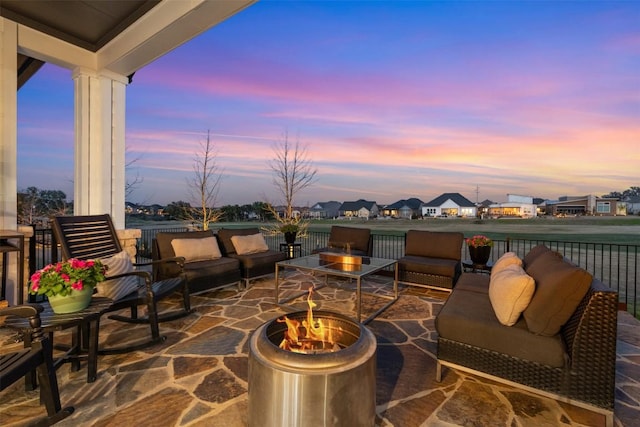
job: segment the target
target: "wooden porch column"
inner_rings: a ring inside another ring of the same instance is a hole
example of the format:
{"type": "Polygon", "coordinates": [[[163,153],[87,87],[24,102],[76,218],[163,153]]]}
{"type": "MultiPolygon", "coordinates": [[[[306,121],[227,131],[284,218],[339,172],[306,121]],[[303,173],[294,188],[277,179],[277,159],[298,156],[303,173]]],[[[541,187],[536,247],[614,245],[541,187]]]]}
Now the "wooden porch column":
{"type": "Polygon", "coordinates": [[[75,165],[74,188],[74,215],[110,214],[117,229],[125,229],[124,213],[125,201],[125,94],[128,81],[127,77],[105,72],[99,72],[78,68],[73,73],[75,97],[75,165]]]}

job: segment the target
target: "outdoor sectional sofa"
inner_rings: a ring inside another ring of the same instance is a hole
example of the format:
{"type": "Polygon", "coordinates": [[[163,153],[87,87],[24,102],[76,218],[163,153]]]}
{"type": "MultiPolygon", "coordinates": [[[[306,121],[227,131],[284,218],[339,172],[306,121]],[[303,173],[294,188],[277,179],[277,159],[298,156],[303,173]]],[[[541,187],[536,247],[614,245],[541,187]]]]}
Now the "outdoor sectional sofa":
{"type": "MultiPolygon", "coordinates": [[[[435,323],[438,334],[437,367],[437,381],[441,380],[443,365],[520,387],[605,414],[607,427],[613,425],[618,294],[587,273],[541,244],[534,248],[521,260],[524,273],[515,273],[517,267],[508,267],[513,275],[533,283],[529,295],[521,288],[511,294],[500,294],[498,260],[491,274],[463,273],[451,294],[437,316],[435,323]],[[501,323],[499,317],[510,322],[512,327],[501,323]]],[[[510,285],[502,288],[509,293],[517,288],[510,285]]]]}

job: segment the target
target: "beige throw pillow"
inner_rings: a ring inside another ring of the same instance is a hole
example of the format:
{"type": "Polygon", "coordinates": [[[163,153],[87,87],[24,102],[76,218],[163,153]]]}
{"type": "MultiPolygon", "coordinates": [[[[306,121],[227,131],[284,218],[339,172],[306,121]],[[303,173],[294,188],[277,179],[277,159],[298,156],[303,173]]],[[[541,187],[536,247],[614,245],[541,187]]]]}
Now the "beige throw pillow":
{"type": "Polygon", "coordinates": [[[511,265],[517,265],[521,267],[523,263],[521,259],[513,252],[506,252],[495,262],[492,268],[491,273],[492,275],[498,273],[507,267],[511,265]]]}
{"type": "Polygon", "coordinates": [[[262,234],[258,233],[259,234],[247,235],[240,235],[232,236],[231,240],[238,255],[246,255],[256,253],[264,252],[269,250],[265,240],[262,234]]]}
{"type": "Polygon", "coordinates": [[[489,298],[497,318],[501,324],[508,326],[514,325],[518,320],[523,311],[527,308],[532,298],[535,291],[535,282],[518,264],[511,264],[497,273],[492,272],[490,280],[489,291],[489,298]]]}
{"type": "Polygon", "coordinates": [[[186,262],[210,260],[218,259],[222,256],[215,236],[201,238],[173,239],[171,242],[175,255],[180,257],[184,257],[186,262]]]}
{"type": "Polygon", "coordinates": [[[115,301],[136,291],[140,285],[138,276],[127,276],[115,279],[108,280],[109,277],[121,274],[133,272],[134,268],[131,262],[129,255],[126,251],[122,251],[117,254],[101,260],[107,268],[105,275],[106,280],[97,284],[97,296],[107,297],[115,301]]]}

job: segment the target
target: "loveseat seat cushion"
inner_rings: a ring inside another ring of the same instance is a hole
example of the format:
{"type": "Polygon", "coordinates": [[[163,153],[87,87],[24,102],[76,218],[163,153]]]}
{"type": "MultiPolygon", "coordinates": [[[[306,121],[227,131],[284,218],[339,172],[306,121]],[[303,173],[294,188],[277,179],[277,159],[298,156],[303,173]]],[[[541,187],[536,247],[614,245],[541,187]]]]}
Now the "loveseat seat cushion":
{"type": "Polygon", "coordinates": [[[464,234],[457,232],[435,232],[420,230],[408,230],[406,236],[405,255],[432,258],[442,258],[456,260],[460,261],[461,257],[462,243],[464,239],[464,234]]]}
{"type": "Polygon", "coordinates": [[[456,289],[481,293],[486,295],[487,299],[488,297],[489,288],[490,282],[490,276],[485,274],[467,273],[462,273],[458,280],[456,284],[456,289]]]}
{"type": "MultiPolygon", "coordinates": [[[[501,325],[496,317],[488,296],[482,292],[472,291],[456,286],[436,318],[435,323],[436,329],[440,337],[451,340],[509,355],[514,357],[555,367],[564,367],[567,359],[565,345],[559,334],[550,337],[538,335],[529,332],[525,321],[522,317],[514,326],[501,325]]],[[[463,278],[469,274],[463,274],[457,284],[464,283],[463,278]]]]}
{"type": "Polygon", "coordinates": [[[287,253],[269,250],[271,251],[250,254],[246,255],[231,254],[230,257],[237,259],[241,262],[243,268],[249,270],[269,264],[273,267],[270,267],[271,272],[275,271],[275,263],[286,259],[286,254],[287,253]]]}
{"type": "Polygon", "coordinates": [[[459,263],[454,259],[435,258],[411,255],[406,255],[398,260],[398,267],[400,271],[404,270],[418,273],[452,277],[456,276],[457,267],[459,263]]]}

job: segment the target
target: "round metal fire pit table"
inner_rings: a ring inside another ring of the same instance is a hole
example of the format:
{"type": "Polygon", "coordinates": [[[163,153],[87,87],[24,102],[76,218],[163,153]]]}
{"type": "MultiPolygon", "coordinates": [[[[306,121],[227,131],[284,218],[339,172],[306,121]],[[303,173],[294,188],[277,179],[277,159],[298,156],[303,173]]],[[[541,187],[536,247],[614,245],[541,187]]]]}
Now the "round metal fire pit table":
{"type": "MultiPolygon", "coordinates": [[[[274,319],[262,325],[251,335],[249,343],[248,402],[248,423],[249,427],[342,426],[348,427],[373,426],[375,422],[376,340],[372,332],[362,325],[340,314],[327,311],[314,311],[313,315],[316,320],[320,319],[340,337],[335,340],[341,349],[333,352],[298,353],[278,348],[288,326],[274,319]]],[[[287,318],[301,321],[307,317],[307,311],[287,314],[287,318]]]]}

